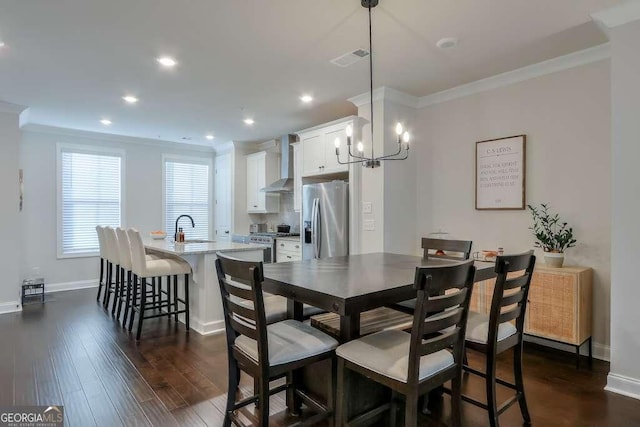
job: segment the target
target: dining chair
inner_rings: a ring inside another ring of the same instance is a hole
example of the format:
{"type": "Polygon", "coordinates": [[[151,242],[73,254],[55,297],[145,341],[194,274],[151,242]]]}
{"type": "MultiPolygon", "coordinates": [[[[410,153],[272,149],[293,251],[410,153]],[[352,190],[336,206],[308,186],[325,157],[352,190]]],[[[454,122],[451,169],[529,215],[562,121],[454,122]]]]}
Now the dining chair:
{"type": "MultiPolygon", "coordinates": [[[[472,245],[472,241],[462,240],[434,239],[435,238],[422,238],[423,259],[431,258],[451,260],[456,261],[456,260],[463,261],[469,259],[472,245]]],[[[412,299],[387,306],[389,307],[412,315],[415,309],[416,300],[412,299]]]]}
{"type": "Polygon", "coordinates": [[[498,416],[518,401],[524,422],[530,424],[530,417],[527,406],[523,381],[522,351],[525,315],[529,289],[536,259],[532,251],[520,255],[497,256],[495,271],[497,275],[489,315],[473,312],[469,314],[466,333],[466,348],[478,351],[485,354],[485,372],[474,369],[465,363],[464,370],[484,378],[487,404],[463,395],[463,400],[487,410],[491,427],[498,426],[498,416]],[[515,385],[496,377],[496,356],[513,347],[513,362],[515,385]],[[496,397],[496,383],[516,391],[512,397],[498,407],[496,397]]]}
{"type": "Polygon", "coordinates": [[[464,263],[437,267],[416,267],[414,284],[417,294],[411,333],[398,330],[385,330],[345,343],[336,349],[338,360],[338,384],[336,410],[336,421],[338,426],[357,426],[370,421],[385,410],[389,411],[390,425],[395,425],[398,394],[405,396],[405,426],[413,427],[417,425],[419,397],[451,380],[451,425],[461,426],[461,387],[465,332],[469,305],[474,280],[475,270],[472,260],[464,263]],[[350,391],[346,389],[345,375],[348,371],[356,372],[391,389],[393,393],[391,402],[368,412],[351,417],[346,407],[350,391]]]}
{"type": "Polygon", "coordinates": [[[304,425],[310,425],[327,419],[331,426],[334,404],[334,393],[330,393],[327,404],[323,404],[313,399],[303,390],[288,382],[271,390],[269,382],[292,374],[296,370],[323,360],[331,360],[333,376],[330,387],[335,387],[335,349],[338,343],[335,339],[308,325],[291,319],[267,324],[262,288],[263,279],[263,262],[244,261],[218,253],[216,263],[225,320],[229,371],[227,400],[224,421],[224,426],[230,426],[232,421],[238,422],[235,411],[255,402],[258,404],[259,425],[267,427],[269,423],[269,396],[282,391],[287,390],[291,398],[300,399],[312,408],[317,409],[319,413],[305,421],[304,425]],[[255,395],[236,402],[241,370],[258,379],[259,387],[255,395]],[[249,301],[249,306],[239,303],[238,300],[249,301]]]}

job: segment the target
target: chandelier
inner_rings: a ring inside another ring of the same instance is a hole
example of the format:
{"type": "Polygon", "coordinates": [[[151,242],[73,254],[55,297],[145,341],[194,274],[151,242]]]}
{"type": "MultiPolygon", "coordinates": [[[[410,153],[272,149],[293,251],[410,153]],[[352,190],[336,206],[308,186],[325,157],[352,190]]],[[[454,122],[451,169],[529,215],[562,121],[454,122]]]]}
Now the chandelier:
{"type": "Polygon", "coordinates": [[[381,166],[381,161],[394,160],[404,160],[408,158],[410,136],[408,132],[404,131],[401,123],[397,123],[396,127],[397,141],[397,150],[395,153],[376,157],[374,150],[373,135],[374,131],[373,90],[373,67],[372,62],[373,58],[372,41],[372,27],[371,12],[372,8],[378,5],[378,0],[361,0],[361,5],[368,9],[369,27],[369,46],[370,96],[370,117],[371,139],[371,151],[370,155],[365,155],[363,143],[361,141],[356,144],[357,153],[352,153],[352,143],[353,129],[351,125],[347,126],[346,133],[348,161],[342,161],[340,158],[340,148],[341,142],[339,138],[335,138],[335,151],[337,158],[338,164],[348,164],[361,163],[363,167],[374,168],[381,166]]]}

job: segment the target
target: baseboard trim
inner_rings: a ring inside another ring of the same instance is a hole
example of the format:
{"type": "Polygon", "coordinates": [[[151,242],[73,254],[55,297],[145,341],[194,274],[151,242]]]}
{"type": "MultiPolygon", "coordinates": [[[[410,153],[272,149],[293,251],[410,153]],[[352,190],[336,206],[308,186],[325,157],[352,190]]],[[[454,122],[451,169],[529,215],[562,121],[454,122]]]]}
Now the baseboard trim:
{"type": "Polygon", "coordinates": [[[82,289],[90,288],[94,288],[98,286],[98,279],[90,279],[86,280],[67,282],[55,283],[49,284],[45,284],[45,293],[51,293],[82,289]]]}
{"type": "MultiPolygon", "coordinates": [[[[530,342],[559,350],[575,353],[575,348],[570,345],[552,341],[529,335],[525,335],[525,342],[530,342]]],[[[610,347],[601,343],[593,342],[593,346],[592,350],[593,358],[609,362],[610,360],[610,347]]],[[[585,343],[581,349],[581,355],[588,356],[588,347],[585,343]]]]}
{"type": "Polygon", "coordinates": [[[198,319],[192,317],[190,321],[190,328],[202,335],[214,335],[219,334],[224,332],[225,328],[224,320],[220,320],[209,322],[202,322],[198,319]]]}
{"type": "Polygon", "coordinates": [[[640,400],[640,380],[609,372],[607,379],[607,384],[604,389],[607,391],[640,400]]]}
{"type": "Polygon", "coordinates": [[[20,312],[22,309],[21,305],[19,301],[10,301],[6,302],[0,303],[0,314],[6,314],[16,312],[20,312]]]}

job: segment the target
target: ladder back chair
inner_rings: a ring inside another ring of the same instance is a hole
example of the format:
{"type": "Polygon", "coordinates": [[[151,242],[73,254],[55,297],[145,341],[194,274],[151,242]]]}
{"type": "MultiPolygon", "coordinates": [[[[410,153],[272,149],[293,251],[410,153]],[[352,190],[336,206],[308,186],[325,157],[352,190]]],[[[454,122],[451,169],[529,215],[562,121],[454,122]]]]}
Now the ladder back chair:
{"type": "Polygon", "coordinates": [[[466,333],[466,347],[485,354],[485,373],[464,365],[465,371],[483,377],[485,382],[487,405],[464,395],[463,400],[487,410],[491,426],[498,426],[498,416],[518,401],[524,422],[529,423],[530,419],[525,396],[522,367],[522,352],[524,325],[528,294],[536,259],[531,250],[525,254],[497,256],[495,271],[497,275],[489,315],[470,312],[466,333]],[[496,363],[497,355],[513,347],[513,360],[515,384],[496,378],[496,363]],[[512,397],[498,407],[496,399],[496,382],[517,392],[512,397]]]}
{"type": "MultiPolygon", "coordinates": [[[[270,390],[270,381],[290,375],[293,371],[314,363],[325,360],[330,360],[335,373],[335,349],[338,343],[335,339],[308,325],[294,320],[288,320],[267,324],[262,287],[262,283],[264,279],[262,262],[244,261],[217,253],[216,267],[224,309],[229,369],[228,391],[224,422],[224,426],[230,426],[232,421],[239,423],[235,411],[257,401],[259,417],[259,426],[269,426],[269,395],[287,390],[291,399],[300,399],[318,413],[305,421],[302,425],[310,425],[326,419],[332,424],[334,401],[334,392],[330,392],[327,404],[323,404],[313,399],[301,389],[296,389],[289,382],[270,390]],[[258,386],[257,394],[236,402],[241,370],[253,377],[258,386]]],[[[331,383],[331,388],[335,387],[335,375],[331,383]]]]}
{"type": "Polygon", "coordinates": [[[338,360],[338,380],[336,420],[338,426],[355,426],[369,423],[385,411],[389,411],[391,425],[395,425],[397,395],[405,395],[405,427],[417,426],[419,397],[441,386],[447,381],[452,380],[452,402],[451,425],[461,426],[461,387],[465,331],[475,272],[472,260],[464,263],[438,267],[417,267],[414,283],[417,294],[417,301],[411,333],[397,330],[386,330],[345,343],[336,349],[338,360]],[[347,408],[349,392],[345,387],[344,377],[347,370],[356,372],[392,389],[392,402],[363,414],[352,416],[347,408]]]}

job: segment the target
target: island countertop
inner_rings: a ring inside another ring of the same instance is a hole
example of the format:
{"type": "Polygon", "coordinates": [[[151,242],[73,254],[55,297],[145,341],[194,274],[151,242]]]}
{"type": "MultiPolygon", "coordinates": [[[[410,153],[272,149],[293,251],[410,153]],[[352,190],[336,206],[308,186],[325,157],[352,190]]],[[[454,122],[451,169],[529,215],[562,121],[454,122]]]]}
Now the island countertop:
{"type": "Polygon", "coordinates": [[[229,252],[252,251],[261,250],[267,248],[267,246],[256,244],[247,244],[228,242],[211,242],[195,243],[191,242],[183,243],[177,243],[169,239],[156,240],[150,239],[145,239],[144,244],[147,249],[176,256],[210,254],[220,252],[229,252]]]}

